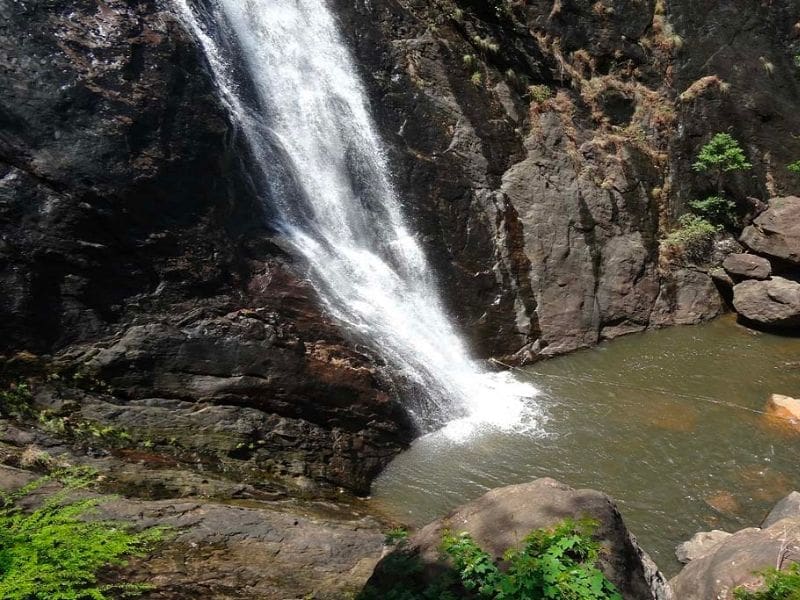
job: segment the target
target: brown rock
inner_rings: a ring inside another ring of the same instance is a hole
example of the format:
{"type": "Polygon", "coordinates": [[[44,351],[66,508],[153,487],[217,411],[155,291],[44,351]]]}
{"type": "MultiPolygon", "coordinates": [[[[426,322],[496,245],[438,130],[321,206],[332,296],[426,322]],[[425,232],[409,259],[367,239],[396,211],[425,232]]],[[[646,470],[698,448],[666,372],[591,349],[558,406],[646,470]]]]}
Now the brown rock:
{"type": "Polygon", "coordinates": [[[723,263],[723,267],[728,274],[737,279],[754,279],[761,280],[768,279],[771,274],[772,267],[769,261],[765,258],[750,254],[732,254],[725,258],[723,263]]]}
{"type": "Polygon", "coordinates": [[[756,218],[753,223],[744,230],[740,239],[742,243],[755,252],[779,259],[800,266],[800,198],[793,196],[780,198],[774,198],[770,200],[768,209],[756,218]]]}
{"type": "Polygon", "coordinates": [[[766,414],[769,418],[778,419],[787,424],[800,431],[800,400],[786,396],[777,394],[773,394],[768,401],[766,408],[766,414]]]}
{"type": "Polygon", "coordinates": [[[719,530],[713,530],[708,532],[700,532],[694,535],[690,540],[679,545],[676,550],[676,556],[678,561],[685,564],[709,554],[715,550],[723,541],[733,534],[719,530]]]}
{"type": "Polygon", "coordinates": [[[748,280],[738,284],[734,288],[734,297],[733,304],[738,313],[747,320],[760,325],[779,328],[788,328],[800,326],[800,283],[779,277],[774,277],[765,281],[748,280]]]}
{"type": "Polygon", "coordinates": [[[792,518],[796,519],[800,518],[800,492],[794,491],[778,502],[762,523],[761,527],[765,529],[786,518],[792,518]]]}

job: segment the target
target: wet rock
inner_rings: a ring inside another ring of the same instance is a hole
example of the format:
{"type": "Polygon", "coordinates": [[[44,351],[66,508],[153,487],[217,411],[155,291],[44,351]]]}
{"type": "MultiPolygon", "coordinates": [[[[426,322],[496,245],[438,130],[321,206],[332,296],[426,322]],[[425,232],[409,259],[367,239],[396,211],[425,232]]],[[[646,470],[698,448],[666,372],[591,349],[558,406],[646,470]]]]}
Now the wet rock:
{"type": "Polygon", "coordinates": [[[771,263],[765,258],[750,254],[731,254],[724,259],[723,267],[730,276],[738,280],[745,279],[752,279],[763,280],[768,279],[771,274],[771,263]]]}
{"type": "Polygon", "coordinates": [[[762,213],[754,220],[753,224],[745,228],[740,238],[741,242],[753,251],[795,265],[800,265],[800,198],[793,196],[774,198],[769,201],[769,208],[762,213]]]}
{"type": "Polygon", "coordinates": [[[770,527],[783,519],[790,518],[800,518],[800,492],[794,491],[776,504],[761,524],[761,528],[765,529],[770,527]]]}
{"type": "MultiPolygon", "coordinates": [[[[449,570],[448,563],[441,558],[440,549],[443,531],[469,532],[478,544],[492,556],[499,557],[509,548],[517,546],[522,538],[532,529],[552,527],[565,518],[591,517],[601,523],[595,536],[604,548],[599,565],[605,574],[619,589],[626,600],[654,599],[665,600],[672,597],[663,577],[647,555],[643,552],[627,529],[614,503],[607,495],[591,490],[575,490],[554,480],[545,478],[530,483],[495,489],[478,499],[455,510],[445,517],[428,525],[411,537],[406,545],[380,562],[368,585],[377,592],[403,586],[392,566],[398,555],[419,563],[424,581],[434,581],[449,570]]],[[[409,572],[407,577],[419,584],[418,575],[409,572]]]]}
{"type": "Polygon", "coordinates": [[[723,301],[711,276],[701,271],[687,268],[677,269],[666,275],[662,280],[658,297],[653,307],[650,317],[650,327],[659,327],[675,325],[688,325],[711,319],[721,314],[725,309],[723,301]]]}
{"type": "Polygon", "coordinates": [[[791,328],[800,326],[800,283],[780,277],[774,277],[765,281],[750,280],[740,283],[734,287],[734,306],[739,315],[748,321],[763,326],[781,328],[791,328]]]}
{"type": "Polygon", "coordinates": [[[800,400],[786,396],[777,394],[773,394],[768,401],[766,408],[766,417],[773,419],[777,419],[791,427],[800,431],[800,400]]]}
{"type": "Polygon", "coordinates": [[[726,539],[733,534],[718,530],[713,530],[708,532],[700,532],[694,535],[690,540],[679,545],[676,550],[676,556],[679,562],[685,564],[702,557],[712,552],[726,539]]]}
{"type": "Polygon", "coordinates": [[[676,598],[683,600],[707,600],[712,599],[732,600],[734,590],[741,585],[753,589],[761,585],[764,580],[757,574],[770,567],[774,567],[780,556],[787,556],[781,563],[784,568],[797,559],[795,552],[786,553],[787,548],[800,548],[800,516],[781,520],[764,529],[750,528],[739,531],[721,541],[711,552],[692,561],[670,582],[676,598]]]}

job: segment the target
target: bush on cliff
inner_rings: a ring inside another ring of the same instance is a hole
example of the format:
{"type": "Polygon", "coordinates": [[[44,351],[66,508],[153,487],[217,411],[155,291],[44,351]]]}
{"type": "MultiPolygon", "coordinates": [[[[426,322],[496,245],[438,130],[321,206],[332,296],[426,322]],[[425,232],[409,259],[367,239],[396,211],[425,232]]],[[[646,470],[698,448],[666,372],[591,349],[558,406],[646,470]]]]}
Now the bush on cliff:
{"type": "Polygon", "coordinates": [[[133,597],[141,594],[146,588],[136,584],[99,584],[98,573],[104,567],[125,565],[125,556],[140,556],[163,536],[163,530],[155,528],[135,533],[129,524],[113,521],[95,519],[93,514],[100,501],[94,497],[70,502],[68,497],[79,489],[86,486],[92,476],[84,472],[70,471],[59,478],[65,486],[61,491],[49,497],[33,512],[24,511],[19,502],[54,478],[48,477],[37,480],[16,493],[0,495],[0,598],[7,600],[107,600],[118,597],[133,597]]]}
{"type": "Polygon", "coordinates": [[[764,589],[757,591],[748,591],[741,588],[734,591],[734,598],[737,600],[800,600],[800,565],[794,564],[789,569],[781,571],[775,569],[771,569],[764,573],[765,577],[765,582],[764,589]]]}

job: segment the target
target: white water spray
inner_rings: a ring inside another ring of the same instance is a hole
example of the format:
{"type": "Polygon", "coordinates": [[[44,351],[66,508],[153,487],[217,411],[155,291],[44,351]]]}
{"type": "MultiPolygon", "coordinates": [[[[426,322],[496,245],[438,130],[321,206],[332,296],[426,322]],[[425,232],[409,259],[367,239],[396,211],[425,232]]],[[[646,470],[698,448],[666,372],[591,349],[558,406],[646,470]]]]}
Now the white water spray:
{"type": "Polygon", "coordinates": [[[265,203],[275,210],[288,240],[310,265],[309,276],[334,317],[374,347],[414,391],[405,403],[423,430],[448,422],[444,433],[461,439],[483,425],[505,428],[536,428],[537,412],[530,401],[536,390],[509,375],[484,372],[470,357],[448,319],[421,248],[404,223],[397,197],[389,180],[387,163],[354,64],[325,0],[205,0],[194,6],[187,0],[174,0],[182,19],[202,45],[225,103],[247,138],[262,185],[265,203]]]}

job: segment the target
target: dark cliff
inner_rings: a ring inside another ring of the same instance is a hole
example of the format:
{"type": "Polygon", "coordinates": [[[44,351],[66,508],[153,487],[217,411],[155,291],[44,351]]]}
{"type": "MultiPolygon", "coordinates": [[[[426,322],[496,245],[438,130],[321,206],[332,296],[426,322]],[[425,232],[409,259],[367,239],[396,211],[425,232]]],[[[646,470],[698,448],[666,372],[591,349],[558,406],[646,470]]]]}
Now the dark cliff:
{"type": "MultiPolygon", "coordinates": [[[[280,249],[248,172],[246,148],[218,100],[201,53],[171,13],[168,3],[143,0],[0,2],[0,346],[7,380],[22,372],[90,373],[110,386],[108,395],[84,399],[84,413],[163,444],[196,429],[180,447],[182,455],[202,454],[223,472],[307,486],[309,480],[366,492],[371,478],[414,435],[378,358],[348,338],[326,315],[303,277],[303,265],[280,249]],[[217,426],[195,413],[210,405],[226,413],[217,426]]],[[[698,148],[716,131],[730,131],[745,144],[754,171],[729,182],[730,192],[746,207],[747,199],[787,193],[799,182],[784,167],[799,157],[796,53],[800,4],[786,0],[766,2],[614,1],[332,0],[372,99],[373,112],[387,142],[396,185],[440,279],[452,313],[477,354],[529,359],[568,351],[628,332],[712,318],[724,309],[706,266],[670,261],[661,241],[689,200],[706,192],[709,183],[690,170],[698,148]]]]}

